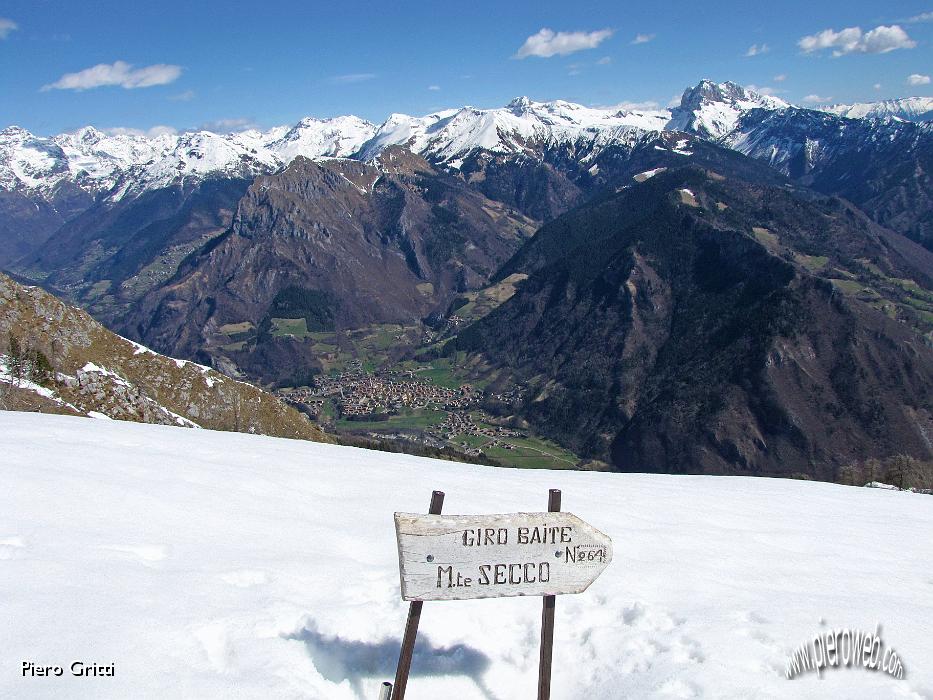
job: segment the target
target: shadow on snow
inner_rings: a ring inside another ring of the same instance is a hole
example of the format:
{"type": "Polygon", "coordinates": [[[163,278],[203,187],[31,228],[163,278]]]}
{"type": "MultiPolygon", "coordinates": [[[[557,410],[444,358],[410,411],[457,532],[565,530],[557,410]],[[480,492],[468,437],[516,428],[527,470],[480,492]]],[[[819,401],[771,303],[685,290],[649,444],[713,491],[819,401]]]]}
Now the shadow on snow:
{"type": "MultiPolygon", "coordinates": [[[[312,622],[300,630],[283,636],[287,639],[298,640],[304,643],[316,669],[326,680],[338,684],[347,679],[358,697],[363,698],[362,679],[374,678],[393,681],[401,644],[400,638],[389,638],[376,642],[367,642],[326,635],[319,632],[312,622]]],[[[496,700],[497,696],[484,684],[483,676],[491,664],[490,658],[482,652],[470,646],[459,644],[447,647],[435,646],[423,635],[419,635],[415,645],[410,675],[413,683],[418,676],[465,676],[472,680],[483,695],[489,700],[496,700]]]]}

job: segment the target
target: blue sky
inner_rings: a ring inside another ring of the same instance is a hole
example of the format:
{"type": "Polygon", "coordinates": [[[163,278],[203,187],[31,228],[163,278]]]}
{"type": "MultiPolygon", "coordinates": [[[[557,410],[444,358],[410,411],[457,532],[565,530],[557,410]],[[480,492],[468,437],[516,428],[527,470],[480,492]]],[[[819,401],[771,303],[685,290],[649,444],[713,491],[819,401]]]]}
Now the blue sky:
{"type": "Polygon", "coordinates": [[[497,106],[520,94],[543,100],[559,98],[591,105],[653,102],[662,106],[703,77],[759,86],[791,101],[866,101],[906,95],[933,95],[933,2],[787,1],[762,4],[746,0],[560,3],[525,0],[468,3],[344,2],[162,0],[155,2],[44,0],[5,0],[0,7],[0,126],[17,124],[43,136],[89,124],[105,128],[270,126],[295,122],[303,116],[354,114],[380,123],[391,111],[419,114],[454,105],[497,106]]]}

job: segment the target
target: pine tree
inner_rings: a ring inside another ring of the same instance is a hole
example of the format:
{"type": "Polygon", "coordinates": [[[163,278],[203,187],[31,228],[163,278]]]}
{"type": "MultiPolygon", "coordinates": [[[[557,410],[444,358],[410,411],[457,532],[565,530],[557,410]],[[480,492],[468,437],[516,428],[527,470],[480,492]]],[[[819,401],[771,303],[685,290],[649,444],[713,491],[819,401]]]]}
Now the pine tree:
{"type": "Polygon", "coordinates": [[[54,368],[46,355],[41,350],[35,349],[30,353],[29,364],[29,377],[33,382],[42,386],[48,386],[54,375],[54,368]]]}
{"type": "Polygon", "coordinates": [[[9,340],[8,367],[13,382],[18,385],[24,376],[25,362],[25,358],[19,340],[11,332],[9,340]]]}

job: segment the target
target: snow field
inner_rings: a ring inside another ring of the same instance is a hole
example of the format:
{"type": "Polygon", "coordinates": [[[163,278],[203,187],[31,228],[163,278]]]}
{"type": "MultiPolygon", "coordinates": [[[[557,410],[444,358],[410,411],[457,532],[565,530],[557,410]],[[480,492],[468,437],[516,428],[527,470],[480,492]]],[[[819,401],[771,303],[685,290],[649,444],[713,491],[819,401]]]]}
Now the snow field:
{"type": "MultiPolygon", "coordinates": [[[[562,488],[564,507],[614,538],[614,561],[585,594],[557,598],[553,698],[668,698],[933,697],[933,499],[925,495],[784,480],[504,470],[312,443],[238,434],[0,411],[0,696],[20,698],[376,698],[380,682],[392,679],[408,606],[400,599],[392,512],[425,512],[432,488],[446,491],[446,514],[545,510],[548,488],[562,488]],[[788,682],[783,669],[792,650],[827,626],[873,629],[880,622],[883,639],[903,657],[908,676],[901,681],[861,669],[832,669],[788,682]],[[73,661],[116,665],[114,678],[73,678],[66,668],[73,661]],[[23,660],[66,667],[62,678],[22,678],[23,660]]],[[[426,603],[407,698],[507,699],[535,697],[541,599],[511,599],[426,603]]]]}

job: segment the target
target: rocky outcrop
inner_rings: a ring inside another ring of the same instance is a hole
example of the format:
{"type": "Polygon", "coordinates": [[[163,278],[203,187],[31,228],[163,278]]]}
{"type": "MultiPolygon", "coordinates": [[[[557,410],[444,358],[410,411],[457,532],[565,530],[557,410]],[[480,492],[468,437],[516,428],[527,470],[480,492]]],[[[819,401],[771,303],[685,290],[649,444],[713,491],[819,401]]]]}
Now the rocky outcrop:
{"type": "Polygon", "coordinates": [[[3,365],[0,382],[8,408],[46,410],[142,422],[237,431],[323,441],[329,441],[322,431],[302,414],[254,386],[234,380],[208,367],[163,356],[106,330],[83,311],[67,305],[41,289],[19,284],[0,274],[0,357],[3,365]]]}

